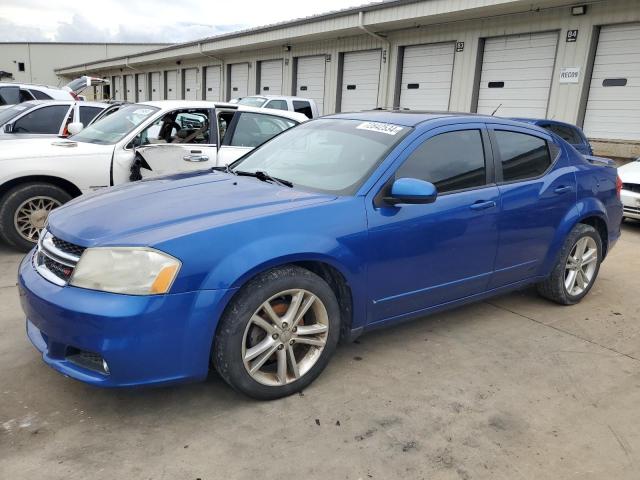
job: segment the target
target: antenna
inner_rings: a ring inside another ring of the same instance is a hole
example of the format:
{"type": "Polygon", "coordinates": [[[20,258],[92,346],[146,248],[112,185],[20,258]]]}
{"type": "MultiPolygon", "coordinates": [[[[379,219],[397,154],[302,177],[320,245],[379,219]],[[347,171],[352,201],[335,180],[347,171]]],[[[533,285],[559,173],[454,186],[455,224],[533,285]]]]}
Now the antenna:
{"type": "Polygon", "coordinates": [[[491,116],[494,116],[497,111],[501,108],[502,104],[501,102],[491,114],[491,116]]]}

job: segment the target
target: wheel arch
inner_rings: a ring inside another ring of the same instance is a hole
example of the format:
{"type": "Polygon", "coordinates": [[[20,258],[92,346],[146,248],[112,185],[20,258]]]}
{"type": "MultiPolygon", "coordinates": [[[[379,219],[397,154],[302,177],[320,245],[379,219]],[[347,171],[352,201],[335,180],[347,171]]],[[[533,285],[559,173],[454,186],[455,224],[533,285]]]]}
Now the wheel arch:
{"type": "Polygon", "coordinates": [[[19,185],[33,183],[44,183],[54,185],[60,188],[74,198],[80,196],[82,192],[74,183],[60,177],[45,175],[27,175],[29,176],[18,177],[7,181],[0,186],[0,199],[10,190],[19,185]]]}

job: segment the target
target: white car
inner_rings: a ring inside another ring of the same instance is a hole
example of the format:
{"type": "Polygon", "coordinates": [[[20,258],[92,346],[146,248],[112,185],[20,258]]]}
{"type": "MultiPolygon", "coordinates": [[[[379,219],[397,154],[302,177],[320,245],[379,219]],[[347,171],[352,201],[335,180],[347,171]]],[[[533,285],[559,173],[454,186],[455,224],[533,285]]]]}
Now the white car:
{"type": "Polygon", "coordinates": [[[61,88],[43,85],[33,84],[24,84],[9,82],[0,82],[0,106],[17,104],[28,101],[35,100],[80,100],[79,94],[91,86],[101,85],[109,83],[108,80],[104,79],[86,76],[82,76],[72,81],[61,88]]]}
{"type": "Polygon", "coordinates": [[[623,183],[621,194],[621,198],[623,205],[623,218],[627,218],[640,220],[640,157],[636,160],[618,168],[618,174],[623,183]]]}
{"type": "Polygon", "coordinates": [[[306,116],[292,112],[268,110],[206,101],[158,101],[123,105],[116,111],[67,139],[52,140],[44,138],[0,141],[0,238],[16,248],[27,250],[36,244],[49,212],[67,201],[84,193],[153,176],[207,169],[227,165],[281,132],[307,120],[306,116]]]}
{"type": "Polygon", "coordinates": [[[257,95],[239,98],[231,101],[236,104],[260,108],[265,108],[281,110],[286,110],[301,113],[305,115],[309,118],[317,118],[319,115],[319,110],[314,100],[307,98],[291,96],[257,95]]]}
{"type": "Polygon", "coordinates": [[[69,127],[77,133],[85,126],[92,122],[94,118],[111,105],[106,103],[94,102],[81,102],[69,100],[38,100],[12,105],[0,110],[0,140],[20,138],[31,138],[60,136],[65,137],[70,135],[69,127]]]}

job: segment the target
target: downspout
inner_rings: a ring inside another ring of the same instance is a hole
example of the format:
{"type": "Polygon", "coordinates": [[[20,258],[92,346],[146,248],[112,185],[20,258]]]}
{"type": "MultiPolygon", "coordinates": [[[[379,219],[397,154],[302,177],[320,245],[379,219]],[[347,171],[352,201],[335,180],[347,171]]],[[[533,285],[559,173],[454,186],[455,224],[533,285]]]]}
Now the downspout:
{"type": "MultiPolygon", "coordinates": [[[[220,62],[220,77],[221,75],[220,82],[222,92],[226,92],[225,77],[225,69],[224,60],[218,57],[208,54],[204,53],[202,43],[197,44],[199,48],[199,52],[202,56],[210,58],[220,62]]],[[[202,97],[205,98],[206,93],[204,91],[202,97]]],[[[222,97],[226,99],[226,93],[222,97]]]]}
{"type": "Polygon", "coordinates": [[[387,80],[383,94],[383,98],[384,100],[383,104],[384,108],[387,108],[388,102],[387,104],[390,76],[389,67],[390,63],[388,61],[389,54],[391,47],[389,40],[385,37],[378,34],[370,30],[365,26],[364,21],[364,12],[360,11],[358,14],[359,18],[358,27],[365,32],[365,33],[383,43],[386,47],[386,49],[383,53],[383,61],[387,66],[387,80]]]}

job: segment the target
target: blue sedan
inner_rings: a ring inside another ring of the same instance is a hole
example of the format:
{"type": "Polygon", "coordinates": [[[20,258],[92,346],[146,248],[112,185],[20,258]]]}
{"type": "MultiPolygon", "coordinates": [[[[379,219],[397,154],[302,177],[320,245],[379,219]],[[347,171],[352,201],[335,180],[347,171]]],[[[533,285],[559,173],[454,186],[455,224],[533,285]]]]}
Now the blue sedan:
{"type": "Polygon", "coordinates": [[[29,337],[48,365],[68,376],[97,386],[114,387],[164,384],[205,379],[211,364],[233,388],[258,399],[271,399],[295,393],[310,384],[326,366],[340,339],[349,340],[367,331],[534,284],[544,297],[565,305],[578,303],[593,286],[601,263],[620,235],[620,181],[612,164],[587,159],[557,137],[536,126],[490,117],[467,115],[382,112],[335,115],[308,122],[278,136],[227,168],[154,179],[78,198],[53,212],[37,248],[26,256],[19,269],[19,286],[29,337]]]}

